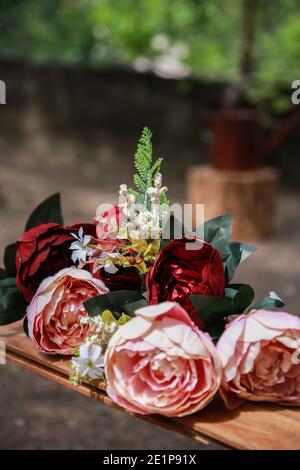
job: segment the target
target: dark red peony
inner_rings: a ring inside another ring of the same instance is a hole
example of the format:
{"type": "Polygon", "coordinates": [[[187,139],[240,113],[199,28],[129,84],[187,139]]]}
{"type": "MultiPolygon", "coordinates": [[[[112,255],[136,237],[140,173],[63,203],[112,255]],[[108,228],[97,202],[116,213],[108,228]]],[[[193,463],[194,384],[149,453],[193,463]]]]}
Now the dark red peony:
{"type": "Polygon", "coordinates": [[[211,245],[198,239],[192,243],[197,243],[197,249],[187,249],[186,243],[191,244],[191,240],[184,239],[173,240],[160,251],[153,265],[149,271],[146,278],[146,284],[148,300],[150,304],[156,304],[160,302],[168,300],[177,302],[184,307],[194,321],[200,328],[205,327],[194,308],[189,297],[192,294],[223,297],[225,285],[225,275],[222,260],[218,250],[211,245]]]}
{"type": "Polygon", "coordinates": [[[105,285],[110,291],[119,290],[141,290],[141,279],[136,268],[122,267],[118,267],[118,271],[114,273],[109,273],[103,268],[95,272],[93,275],[96,278],[102,280],[105,285]]]}
{"type": "Polygon", "coordinates": [[[53,275],[62,269],[70,266],[74,264],[71,259],[72,251],[69,249],[71,242],[75,240],[71,233],[77,232],[82,225],[84,233],[95,237],[95,226],[92,224],[78,224],[67,227],[64,227],[56,223],[48,223],[42,224],[25,232],[17,242],[16,266],[17,270],[16,280],[18,288],[26,300],[30,302],[41,282],[47,277],[53,275]]]}

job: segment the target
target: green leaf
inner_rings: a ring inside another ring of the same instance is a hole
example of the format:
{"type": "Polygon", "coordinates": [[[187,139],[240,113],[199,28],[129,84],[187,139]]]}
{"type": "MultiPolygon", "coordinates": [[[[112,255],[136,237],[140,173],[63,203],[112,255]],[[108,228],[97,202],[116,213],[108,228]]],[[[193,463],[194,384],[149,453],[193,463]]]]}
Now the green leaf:
{"type": "MultiPolygon", "coordinates": [[[[232,215],[228,213],[210,220],[201,225],[196,228],[196,235],[212,245],[212,246],[218,250],[222,258],[223,262],[225,264],[225,260],[230,258],[231,253],[229,245],[229,241],[231,236],[232,230],[232,215]]],[[[224,270],[227,267],[224,265],[224,270]]]]}
{"type": "Polygon", "coordinates": [[[140,283],[140,288],[138,290],[143,293],[143,291],[146,295],[146,279],[147,273],[142,273],[138,272],[140,279],[141,285],[140,283]]]}
{"type": "Polygon", "coordinates": [[[16,275],[16,259],[17,245],[16,243],[12,243],[5,248],[4,255],[4,265],[6,270],[9,275],[10,276],[15,277],[16,275]]]}
{"type": "Polygon", "coordinates": [[[108,323],[109,324],[115,321],[116,320],[111,311],[107,309],[101,313],[101,317],[104,323],[108,323]]]}
{"type": "Polygon", "coordinates": [[[244,284],[231,284],[225,290],[225,297],[219,297],[195,295],[191,295],[190,298],[193,305],[205,325],[205,329],[207,332],[210,328],[225,324],[225,318],[233,314],[242,314],[246,308],[250,305],[254,297],[254,292],[250,285],[244,284]]]}
{"type": "Polygon", "coordinates": [[[147,185],[138,174],[135,174],[133,178],[136,186],[141,193],[145,193],[147,189],[147,185]]]}
{"type": "Polygon", "coordinates": [[[27,314],[24,318],[23,325],[23,330],[27,336],[28,337],[29,337],[28,324],[27,314]]]}
{"type": "Polygon", "coordinates": [[[228,316],[232,313],[232,304],[231,300],[224,297],[219,297],[196,295],[191,295],[190,298],[193,305],[198,314],[204,323],[206,328],[209,328],[218,324],[223,321],[224,318],[228,316]]]}
{"type": "Polygon", "coordinates": [[[231,298],[232,302],[232,314],[242,314],[245,310],[252,302],[255,296],[254,291],[250,285],[246,284],[230,284],[225,290],[225,295],[227,298],[231,298]]]}
{"type": "Polygon", "coordinates": [[[110,310],[113,314],[118,319],[125,309],[127,304],[140,300],[144,299],[141,293],[136,291],[128,290],[118,290],[120,291],[115,291],[89,299],[89,300],[83,303],[85,307],[90,316],[95,316],[101,313],[105,310],[110,310]]]}
{"type": "Polygon", "coordinates": [[[0,325],[5,325],[19,320],[25,316],[26,312],[27,303],[22,296],[16,286],[15,278],[8,278],[0,280],[0,325]]]}
{"type": "Polygon", "coordinates": [[[230,282],[234,275],[237,266],[255,251],[256,249],[249,245],[234,241],[230,241],[232,230],[232,224],[233,222],[231,213],[228,213],[207,221],[196,229],[196,233],[200,238],[204,236],[205,241],[212,244],[220,253],[224,264],[224,268],[227,282],[230,282]]]}
{"type": "Polygon", "coordinates": [[[232,300],[235,296],[237,294],[237,290],[231,287],[227,287],[226,289],[225,287],[225,297],[232,300]]]}
{"type": "Polygon", "coordinates": [[[217,324],[210,327],[205,330],[210,335],[212,340],[216,343],[219,339],[224,331],[225,330],[226,320],[222,319],[217,324]]]}
{"type": "Polygon", "coordinates": [[[4,269],[0,268],[0,280],[2,279],[6,279],[8,276],[9,278],[8,274],[4,269]]]}
{"type": "Polygon", "coordinates": [[[284,307],[285,303],[284,302],[275,292],[271,291],[268,296],[265,297],[256,303],[251,306],[249,310],[256,309],[262,309],[269,310],[276,309],[284,307]]]}
{"type": "MultiPolygon", "coordinates": [[[[239,247],[241,255],[240,258],[240,263],[241,263],[247,259],[250,256],[257,250],[257,248],[253,246],[247,244],[234,241],[233,241],[231,242],[230,243],[231,247],[239,247]]],[[[233,250],[234,252],[234,248],[230,248],[233,250]]]]}
{"type": "Polygon", "coordinates": [[[135,154],[135,166],[142,180],[146,183],[148,178],[148,174],[151,169],[152,161],[152,132],[145,126],[143,130],[138,145],[137,150],[135,154]]]}
{"type": "Polygon", "coordinates": [[[163,158],[161,157],[156,160],[156,161],[153,165],[150,171],[151,176],[153,177],[156,173],[160,172],[160,168],[163,161],[163,158]]]}
{"type": "Polygon", "coordinates": [[[118,320],[115,316],[114,316],[110,310],[104,310],[101,315],[102,320],[107,324],[112,324],[110,323],[116,322],[121,326],[128,322],[132,317],[123,313],[121,315],[118,320]]]}
{"type": "Polygon", "coordinates": [[[196,233],[200,238],[204,232],[204,240],[209,243],[210,243],[214,246],[219,243],[220,240],[225,240],[229,241],[231,237],[232,229],[232,215],[229,213],[222,215],[205,222],[205,223],[196,228],[196,233]]]}
{"type": "Polygon", "coordinates": [[[16,287],[16,282],[15,278],[11,277],[7,277],[0,280],[0,296],[5,294],[6,293],[8,289],[15,289],[16,287]]]}
{"type": "Polygon", "coordinates": [[[249,257],[250,255],[256,251],[255,247],[242,243],[234,241],[230,241],[228,245],[229,250],[228,250],[227,254],[223,259],[226,276],[227,282],[231,281],[237,268],[239,264],[249,257]]]}
{"type": "Polygon", "coordinates": [[[63,225],[63,219],[61,209],[60,198],[60,194],[56,193],[45,200],[37,206],[30,216],[27,222],[26,226],[25,231],[42,224],[53,222],[63,225]]]}
{"type": "Polygon", "coordinates": [[[132,319],[132,316],[124,314],[125,313],[122,313],[118,321],[119,325],[121,326],[125,324],[132,319]]]}
{"type": "Polygon", "coordinates": [[[125,312],[132,316],[133,316],[135,311],[140,308],[142,308],[148,305],[148,303],[146,299],[144,298],[133,302],[127,303],[127,304],[123,306],[125,312]]]}

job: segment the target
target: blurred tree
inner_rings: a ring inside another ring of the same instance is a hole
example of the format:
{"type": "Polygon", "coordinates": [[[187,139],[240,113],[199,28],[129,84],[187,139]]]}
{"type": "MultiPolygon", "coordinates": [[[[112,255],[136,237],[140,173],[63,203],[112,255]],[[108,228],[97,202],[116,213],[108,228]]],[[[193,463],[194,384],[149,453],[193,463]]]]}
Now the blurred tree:
{"type": "Polygon", "coordinates": [[[300,22],[299,1],[293,0],[200,0],[0,0],[0,58],[16,58],[44,62],[78,63],[98,67],[115,64],[132,65],[139,70],[151,69],[162,75],[183,77],[190,72],[200,76],[240,83],[243,77],[251,87],[251,94],[254,99],[259,99],[263,96],[271,97],[278,86],[289,84],[298,77],[300,66],[300,22]]]}

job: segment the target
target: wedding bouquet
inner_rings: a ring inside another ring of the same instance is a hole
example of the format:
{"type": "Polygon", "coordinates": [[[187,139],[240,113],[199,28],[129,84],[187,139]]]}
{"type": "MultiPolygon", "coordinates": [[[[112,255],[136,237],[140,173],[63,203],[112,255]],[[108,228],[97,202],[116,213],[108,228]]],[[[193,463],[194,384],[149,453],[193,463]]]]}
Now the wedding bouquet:
{"type": "Polygon", "coordinates": [[[206,406],[219,391],[227,406],[232,409],[247,400],[277,402],[281,404],[300,405],[300,321],[297,317],[275,309],[283,307],[283,301],[273,292],[259,302],[254,302],[254,292],[250,285],[232,282],[235,271],[239,264],[256,250],[251,246],[231,240],[232,218],[228,213],[209,221],[188,232],[175,216],[167,198],[167,187],[163,186],[161,171],[162,157],[153,162],[151,132],[144,128],[134,159],[137,173],[134,177],[135,189],[120,185],[118,202],[113,205],[99,206],[93,222],[64,226],[61,214],[59,195],[52,196],[39,205],[29,218],[23,235],[5,250],[4,261],[5,268],[0,273],[0,326],[24,318],[24,330],[41,353],[65,356],[70,368],[70,379],[74,386],[82,381],[105,381],[107,394],[118,404],[136,413],[149,414],[156,413],[168,416],[182,416],[196,412],[206,406]]]}

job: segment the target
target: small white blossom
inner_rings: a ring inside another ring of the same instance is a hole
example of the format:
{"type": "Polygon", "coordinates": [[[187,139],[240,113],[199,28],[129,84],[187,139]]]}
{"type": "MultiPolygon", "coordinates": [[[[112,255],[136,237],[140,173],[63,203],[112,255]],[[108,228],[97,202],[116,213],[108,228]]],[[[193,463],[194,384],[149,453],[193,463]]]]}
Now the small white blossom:
{"type": "Polygon", "coordinates": [[[151,203],[151,211],[147,210],[143,204],[136,204],[134,195],[129,194],[126,184],[120,185],[119,196],[119,205],[122,209],[125,219],[125,221],[120,228],[119,236],[122,238],[141,239],[146,239],[151,238],[156,239],[160,238],[162,222],[165,212],[160,202],[161,198],[165,195],[168,189],[166,186],[162,186],[162,176],[160,173],[156,173],[154,177],[154,183],[153,187],[148,187],[146,192],[150,199],[151,203]]]}
{"type": "Polygon", "coordinates": [[[120,185],[119,194],[119,206],[125,209],[130,207],[134,205],[135,203],[135,197],[134,195],[129,193],[126,184],[122,184],[120,185]]]}
{"type": "MultiPolygon", "coordinates": [[[[157,239],[161,238],[161,226],[166,214],[166,208],[167,204],[161,204],[161,199],[166,193],[168,188],[162,185],[162,177],[161,173],[156,173],[154,177],[153,187],[148,187],[146,191],[144,203],[136,203],[135,195],[130,193],[126,184],[121,184],[119,190],[119,199],[118,206],[123,215],[121,223],[114,217],[109,218],[106,216],[97,218],[101,224],[108,224],[105,230],[111,237],[115,236],[121,239],[146,239],[150,238],[157,239]],[[147,205],[148,197],[152,205],[149,211],[147,205]]],[[[111,273],[116,272],[116,268],[113,263],[102,262],[97,262],[95,268],[97,270],[104,266],[105,270],[111,273]]],[[[105,253],[101,257],[105,262],[105,253]]]]}
{"type": "Polygon", "coordinates": [[[72,233],[70,234],[77,240],[71,244],[70,249],[74,251],[73,252],[71,256],[71,258],[74,263],[79,262],[80,266],[86,263],[88,257],[89,257],[93,254],[93,250],[89,245],[89,244],[91,240],[91,236],[89,235],[84,235],[82,226],[80,228],[78,234],[72,233]]]}
{"type": "Polygon", "coordinates": [[[79,355],[78,357],[73,357],[71,362],[77,374],[82,378],[87,377],[93,380],[96,379],[102,378],[104,373],[104,356],[102,352],[102,349],[99,345],[85,342],[80,346],[79,355]]]}
{"type": "Polygon", "coordinates": [[[110,339],[115,332],[118,328],[118,324],[117,321],[104,322],[102,318],[101,314],[91,317],[84,317],[84,319],[81,319],[81,323],[89,324],[90,328],[90,332],[91,332],[84,342],[87,344],[96,344],[101,347],[103,352],[105,352],[106,347],[110,339]]]}
{"type": "Polygon", "coordinates": [[[151,200],[152,203],[157,204],[159,205],[160,197],[167,193],[168,188],[166,186],[162,186],[162,176],[160,173],[156,173],[155,177],[154,178],[154,187],[148,187],[147,192],[150,196],[151,200]]]}

